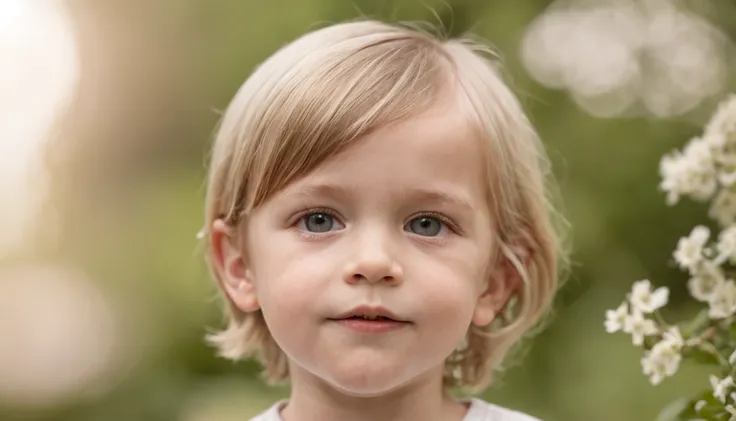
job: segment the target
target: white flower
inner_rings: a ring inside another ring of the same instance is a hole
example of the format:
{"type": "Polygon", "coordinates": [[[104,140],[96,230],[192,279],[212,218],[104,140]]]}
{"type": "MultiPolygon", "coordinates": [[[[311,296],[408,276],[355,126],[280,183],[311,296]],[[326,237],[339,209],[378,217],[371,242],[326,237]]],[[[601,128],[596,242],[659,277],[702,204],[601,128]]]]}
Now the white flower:
{"type": "Polygon", "coordinates": [[[704,247],[710,235],[710,230],[704,226],[701,225],[694,227],[689,236],[680,238],[673,256],[682,269],[692,269],[702,261],[704,247]]]}
{"type": "Polygon", "coordinates": [[[699,137],[697,137],[690,140],[683,149],[682,155],[683,159],[686,159],[692,172],[699,174],[712,174],[714,167],[714,158],[710,142],[699,137]]]}
{"type": "Polygon", "coordinates": [[[733,378],[730,376],[720,379],[714,375],[710,375],[710,382],[713,389],[713,395],[723,403],[725,403],[727,394],[728,394],[729,390],[734,384],[733,378]]]}
{"type": "Polygon", "coordinates": [[[672,376],[676,373],[682,360],[681,351],[683,344],[683,339],[678,329],[674,328],[665,334],[663,340],[654,345],[651,350],[647,351],[641,361],[643,373],[649,377],[649,381],[654,385],[659,384],[664,378],[672,376]]]}
{"type": "MultiPolygon", "coordinates": [[[[730,416],[728,420],[729,421],[736,421],[736,409],[732,404],[731,406],[730,404],[725,406],[726,411],[728,412],[730,416]]],[[[734,399],[734,393],[731,394],[732,399],[734,399]]]]}
{"type": "Polygon", "coordinates": [[[715,162],[716,162],[719,167],[720,172],[728,172],[733,170],[734,166],[736,166],[736,137],[730,138],[723,134],[713,136],[715,139],[720,137],[721,147],[712,149],[715,162]]]}
{"type": "Polygon", "coordinates": [[[631,294],[629,299],[632,306],[633,307],[646,314],[652,313],[667,304],[669,296],[669,289],[665,287],[660,287],[653,291],[652,290],[650,281],[646,279],[634,283],[631,294]]]}
{"type": "Polygon", "coordinates": [[[659,331],[656,325],[652,320],[645,318],[642,312],[636,309],[631,309],[633,310],[631,314],[627,316],[624,322],[624,326],[623,331],[632,335],[632,343],[636,346],[642,346],[644,337],[647,336],[653,335],[659,332],[659,331]]]}
{"type": "Polygon", "coordinates": [[[687,196],[695,200],[703,201],[711,199],[716,192],[719,183],[726,188],[736,184],[736,95],[733,95],[721,104],[709,122],[702,136],[691,139],[681,151],[675,151],[666,155],[661,159],[659,169],[662,180],[659,188],[667,193],[667,203],[672,206],[683,196],[687,196]]]}
{"type": "Polygon", "coordinates": [[[719,181],[723,186],[728,187],[732,185],[736,182],[736,95],[732,95],[721,103],[709,122],[706,127],[704,137],[708,138],[708,142],[711,147],[714,159],[719,167],[718,172],[718,177],[719,181]]]}
{"type": "Polygon", "coordinates": [[[686,165],[679,152],[673,152],[672,154],[666,155],[660,160],[659,170],[662,180],[659,186],[661,190],[667,192],[666,202],[669,206],[677,203],[681,195],[687,195],[689,189],[688,184],[689,176],[686,165]]]}
{"type": "Polygon", "coordinates": [[[678,353],[676,357],[671,357],[663,358],[651,352],[647,352],[641,360],[642,370],[644,375],[648,376],[650,383],[655,386],[661,383],[665,378],[674,374],[679,367],[681,357],[678,353]]]}
{"type": "Polygon", "coordinates": [[[719,104],[718,108],[714,113],[706,127],[705,133],[709,135],[720,135],[735,143],[736,141],[736,95],[731,95],[719,104]]]}
{"type": "Polygon", "coordinates": [[[710,146],[699,138],[694,138],[685,147],[683,151],[683,158],[686,163],[688,181],[687,182],[687,193],[693,200],[704,201],[711,199],[718,187],[716,172],[713,154],[710,146]]]}
{"type": "Polygon", "coordinates": [[[688,282],[688,289],[691,295],[697,300],[703,302],[708,302],[712,299],[715,292],[719,285],[725,282],[725,277],[721,268],[708,261],[705,261],[697,267],[693,274],[693,276],[688,282]]]}
{"type": "Polygon", "coordinates": [[[675,326],[670,328],[665,332],[663,333],[663,337],[659,344],[663,344],[665,343],[679,351],[684,346],[685,342],[680,331],[678,327],[675,326]]]}
{"type": "Polygon", "coordinates": [[[733,366],[735,363],[736,365],[736,350],[733,352],[732,352],[728,359],[729,364],[733,366]]]}
{"type": "Polygon", "coordinates": [[[727,280],[716,287],[709,303],[709,317],[712,319],[719,319],[728,317],[736,313],[736,285],[733,280],[727,280]]]}
{"type": "Polygon", "coordinates": [[[670,205],[676,204],[681,196],[688,196],[696,200],[704,201],[710,199],[717,189],[717,183],[715,169],[710,145],[695,138],[684,149],[682,153],[677,151],[663,157],[660,163],[660,174],[662,178],[660,189],[668,193],[666,201],[670,205]]]}
{"type": "Polygon", "coordinates": [[[728,170],[722,169],[718,172],[718,181],[725,187],[729,187],[736,183],[736,168],[729,168],[728,170]]]}
{"type": "Polygon", "coordinates": [[[726,138],[723,133],[715,132],[716,131],[708,132],[707,129],[701,137],[701,141],[708,145],[711,149],[715,160],[718,161],[718,155],[722,149],[726,144],[726,138]]]}
{"type": "Polygon", "coordinates": [[[605,328],[608,333],[613,333],[623,329],[626,318],[628,315],[628,304],[624,301],[617,309],[613,310],[607,310],[606,313],[605,328]]]}
{"type": "Polygon", "coordinates": [[[720,232],[718,239],[717,248],[719,255],[716,260],[719,264],[727,259],[732,263],[736,263],[736,225],[733,225],[720,232]]]}
{"type": "Polygon", "coordinates": [[[727,226],[736,222],[736,194],[730,190],[725,189],[720,191],[712,203],[708,213],[709,217],[717,221],[722,226],[727,226]]]}
{"type": "Polygon", "coordinates": [[[704,400],[700,400],[696,402],[694,406],[695,412],[698,413],[706,406],[707,406],[707,402],[704,400]]]}

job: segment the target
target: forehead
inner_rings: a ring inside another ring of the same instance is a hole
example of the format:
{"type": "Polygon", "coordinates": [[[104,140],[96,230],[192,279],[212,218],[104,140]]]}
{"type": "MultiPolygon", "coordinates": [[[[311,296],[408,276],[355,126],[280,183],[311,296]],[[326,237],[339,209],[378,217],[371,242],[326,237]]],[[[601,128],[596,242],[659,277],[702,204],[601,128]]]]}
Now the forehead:
{"type": "Polygon", "coordinates": [[[473,202],[473,207],[481,206],[488,186],[484,149],[476,128],[469,118],[453,101],[439,103],[425,111],[405,120],[380,128],[365,136],[347,149],[325,161],[307,176],[288,187],[286,191],[303,189],[307,185],[332,185],[339,183],[345,187],[370,185],[377,186],[386,191],[403,192],[442,193],[451,193],[466,202],[473,202]]]}

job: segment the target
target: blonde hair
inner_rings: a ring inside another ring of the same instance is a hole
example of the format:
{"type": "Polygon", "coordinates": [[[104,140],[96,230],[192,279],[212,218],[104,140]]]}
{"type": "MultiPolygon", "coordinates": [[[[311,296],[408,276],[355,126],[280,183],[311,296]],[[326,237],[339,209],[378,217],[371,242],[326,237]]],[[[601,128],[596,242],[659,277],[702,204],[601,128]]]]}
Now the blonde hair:
{"type": "MultiPolygon", "coordinates": [[[[471,326],[466,337],[467,346],[446,359],[445,383],[449,386],[461,386],[479,389],[485,387],[509,350],[547,311],[558,285],[558,264],[562,259],[559,236],[553,223],[556,214],[549,201],[549,166],[542,147],[519,102],[500,77],[488,48],[469,40],[445,40],[411,28],[374,21],[361,21],[333,25],[307,34],[281,49],[259,66],[238,91],[222,118],[213,148],[209,172],[205,214],[205,230],[218,218],[235,227],[244,222],[249,213],[291,182],[352,145],[373,130],[418,114],[440,99],[449,82],[458,86],[461,99],[486,144],[488,160],[489,205],[496,222],[494,236],[500,240],[495,259],[488,263],[515,267],[524,283],[514,298],[515,308],[504,314],[515,313],[501,326],[483,329],[471,326]]],[[[271,336],[260,312],[244,313],[228,300],[228,328],[208,338],[225,358],[240,359],[256,355],[264,362],[266,378],[272,382],[288,379],[286,356],[271,336]]]]}

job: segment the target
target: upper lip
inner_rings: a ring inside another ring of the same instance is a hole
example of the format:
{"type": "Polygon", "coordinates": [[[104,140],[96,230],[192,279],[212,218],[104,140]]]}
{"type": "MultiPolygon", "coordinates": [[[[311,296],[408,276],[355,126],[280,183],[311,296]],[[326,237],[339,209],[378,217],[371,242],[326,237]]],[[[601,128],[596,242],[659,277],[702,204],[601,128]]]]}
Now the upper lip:
{"type": "Polygon", "coordinates": [[[369,317],[371,318],[382,317],[401,322],[409,322],[406,320],[402,319],[386,308],[378,306],[358,306],[333,318],[336,319],[345,319],[353,317],[369,317]]]}

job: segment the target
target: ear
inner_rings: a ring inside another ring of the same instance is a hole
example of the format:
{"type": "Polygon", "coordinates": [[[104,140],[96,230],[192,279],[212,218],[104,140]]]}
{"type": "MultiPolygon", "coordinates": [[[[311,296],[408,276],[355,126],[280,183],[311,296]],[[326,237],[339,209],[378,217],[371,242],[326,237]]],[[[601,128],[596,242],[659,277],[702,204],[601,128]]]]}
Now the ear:
{"type": "Polygon", "coordinates": [[[514,293],[520,291],[523,285],[523,280],[518,265],[524,266],[521,268],[526,268],[530,260],[530,256],[527,250],[520,248],[509,248],[502,245],[501,252],[501,256],[499,264],[491,270],[491,274],[485,282],[485,288],[478,298],[472,320],[473,324],[481,327],[489,325],[502,310],[514,293]]]}
{"type": "Polygon", "coordinates": [[[211,252],[211,263],[224,291],[233,304],[243,312],[253,312],[260,308],[258,303],[252,271],[248,267],[245,257],[245,251],[239,248],[234,229],[226,224],[223,220],[218,219],[213,222],[210,232],[211,252]]]}

